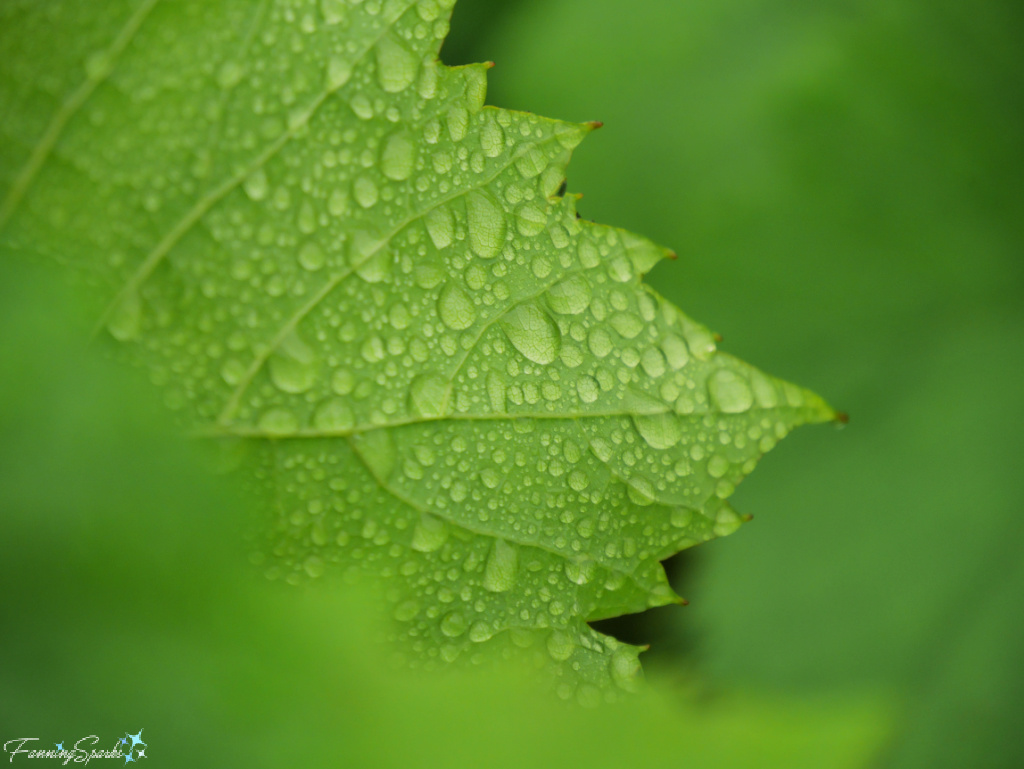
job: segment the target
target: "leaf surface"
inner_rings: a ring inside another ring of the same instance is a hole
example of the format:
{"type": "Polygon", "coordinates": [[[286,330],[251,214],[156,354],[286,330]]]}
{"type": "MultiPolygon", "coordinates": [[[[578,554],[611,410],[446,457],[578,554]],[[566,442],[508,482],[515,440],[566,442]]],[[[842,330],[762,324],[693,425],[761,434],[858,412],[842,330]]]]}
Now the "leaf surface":
{"type": "Polygon", "coordinates": [[[257,488],[268,519],[259,547],[267,575],[295,581],[342,569],[365,569],[387,578],[395,615],[421,658],[450,660],[476,649],[535,647],[560,679],[560,692],[590,701],[635,684],[638,649],[594,632],[585,622],[678,601],[658,561],[693,544],[732,532],[743,520],[725,501],[762,455],[797,424],[835,418],[820,398],[717,351],[712,334],[645,286],[640,278],[670,252],[636,235],[578,219],[575,196],[559,194],[571,152],[593,128],[485,106],[486,64],[451,69],[437,63],[452,3],[421,1],[146,2],[105,3],[103,13],[71,3],[8,2],[0,11],[0,249],[55,259],[95,286],[98,325],[123,355],[144,369],[188,427],[230,447],[257,488]]]}

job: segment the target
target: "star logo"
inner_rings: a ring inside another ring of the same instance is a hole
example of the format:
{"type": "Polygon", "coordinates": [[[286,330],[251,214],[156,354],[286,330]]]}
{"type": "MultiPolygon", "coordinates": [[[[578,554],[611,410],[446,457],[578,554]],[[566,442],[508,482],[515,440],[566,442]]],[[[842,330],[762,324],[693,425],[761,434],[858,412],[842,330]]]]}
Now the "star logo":
{"type": "Polygon", "coordinates": [[[141,740],[142,728],[139,733],[134,735],[126,733],[127,737],[132,740],[132,746],[133,750],[135,746],[140,744],[148,747],[146,743],[141,740]]]}

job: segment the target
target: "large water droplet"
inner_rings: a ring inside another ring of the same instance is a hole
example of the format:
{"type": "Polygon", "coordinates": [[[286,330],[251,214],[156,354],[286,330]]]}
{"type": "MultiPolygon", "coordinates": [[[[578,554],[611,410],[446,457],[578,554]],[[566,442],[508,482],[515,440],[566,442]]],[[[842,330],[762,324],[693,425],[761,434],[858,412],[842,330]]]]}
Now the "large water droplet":
{"type": "Polygon", "coordinates": [[[466,630],[468,626],[468,622],[462,614],[457,612],[453,612],[445,616],[441,622],[441,629],[444,634],[449,637],[457,637],[463,634],[466,630]]]}
{"type": "Polygon", "coordinates": [[[351,429],[354,424],[354,414],[347,401],[339,397],[333,397],[320,404],[314,413],[313,420],[314,427],[318,430],[325,432],[341,432],[351,429]]]}
{"type": "Polygon", "coordinates": [[[740,413],[748,410],[753,405],[753,396],[750,386],[746,380],[730,369],[719,369],[712,374],[708,381],[708,388],[711,399],[721,412],[728,413],[740,413]]]}
{"type": "Polygon", "coordinates": [[[440,318],[445,325],[454,330],[463,330],[472,326],[476,318],[476,309],[470,297],[455,282],[448,282],[440,293],[438,300],[438,313],[440,318]]]}
{"type": "Polygon", "coordinates": [[[352,67],[350,61],[342,56],[338,55],[334,55],[329,58],[325,75],[325,88],[329,91],[334,91],[340,89],[347,83],[351,76],[352,72],[352,67]]]}
{"type": "Polygon", "coordinates": [[[500,324],[511,343],[522,355],[532,362],[545,365],[557,360],[561,345],[561,334],[555,321],[533,302],[519,305],[501,319],[500,324]]]}
{"type": "Polygon", "coordinates": [[[390,136],[385,142],[381,154],[381,170],[384,175],[393,180],[401,181],[409,178],[413,171],[415,163],[416,149],[411,137],[407,132],[401,131],[390,136]]]}
{"type": "Polygon", "coordinates": [[[298,422],[294,414],[289,410],[282,408],[271,408],[262,414],[259,420],[258,425],[260,429],[269,435],[274,436],[283,436],[292,434],[297,430],[298,422]]]}
{"type": "Polygon", "coordinates": [[[413,530],[411,547],[420,552],[433,552],[441,548],[449,536],[449,531],[445,522],[435,516],[428,514],[423,514],[413,530]]]}
{"type": "Polygon", "coordinates": [[[518,559],[516,547],[507,543],[501,539],[496,539],[485,568],[483,586],[491,592],[504,592],[512,588],[515,581],[518,559]]]}
{"type": "Polygon", "coordinates": [[[276,387],[284,392],[295,394],[306,392],[315,382],[318,368],[314,350],[301,339],[297,332],[293,331],[284,337],[268,360],[270,379],[276,387]]]}
{"type": "Polygon", "coordinates": [[[445,248],[451,244],[454,238],[454,226],[453,215],[449,209],[443,206],[432,210],[426,215],[425,220],[428,233],[437,249],[445,248]]]}
{"type": "Polygon", "coordinates": [[[466,200],[468,233],[470,246],[475,254],[483,258],[492,258],[498,255],[504,247],[507,227],[504,212],[495,200],[486,192],[473,192],[468,195],[466,200]]]}
{"type": "Polygon", "coordinates": [[[412,411],[424,417],[438,417],[446,414],[449,391],[447,380],[438,374],[421,374],[414,379],[410,385],[410,406],[412,411]]]}
{"type": "Polygon", "coordinates": [[[300,265],[306,270],[315,271],[320,269],[324,266],[326,258],[322,249],[315,241],[308,241],[299,249],[298,260],[300,265]]]}
{"type": "Polygon", "coordinates": [[[662,413],[649,415],[638,415],[633,417],[634,424],[641,437],[654,449],[663,450],[671,448],[677,445],[682,436],[682,427],[679,419],[674,413],[662,413]]]}
{"type": "Polygon", "coordinates": [[[382,89],[390,93],[397,93],[402,91],[414,82],[418,69],[418,63],[414,54],[392,36],[385,36],[377,45],[377,68],[378,80],[382,89]]]}
{"type": "Polygon", "coordinates": [[[589,305],[592,297],[591,285],[583,275],[575,275],[564,280],[549,289],[546,295],[548,304],[554,312],[561,314],[579,314],[585,311],[589,305]]]}
{"type": "Polygon", "coordinates": [[[638,691],[640,679],[640,664],[635,650],[623,645],[617,648],[612,654],[609,663],[609,672],[614,683],[624,690],[631,692],[638,691]]]}
{"type": "Polygon", "coordinates": [[[567,660],[571,657],[577,646],[575,641],[568,631],[561,630],[554,630],[548,638],[546,644],[548,652],[552,658],[557,661],[563,661],[567,660]]]}

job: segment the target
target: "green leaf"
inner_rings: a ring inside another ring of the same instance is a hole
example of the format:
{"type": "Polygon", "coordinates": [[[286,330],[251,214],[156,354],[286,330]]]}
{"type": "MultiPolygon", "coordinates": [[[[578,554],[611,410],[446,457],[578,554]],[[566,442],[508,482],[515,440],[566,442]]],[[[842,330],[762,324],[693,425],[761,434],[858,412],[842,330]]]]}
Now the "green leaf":
{"type": "Polygon", "coordinates": [[[69,3],[12,2],[0,9],[0,249],[54,259],[95,286],[99,326],[119,353],[144,369],[186,426],[224,445],[257,490],[268,520],[258,544],[267,574],[294,582],[333,570],[362,569],[387,577],[396,617],[421,658],[450,660],[477,649],[536,647],[567,695],[596,700],[609,682],[634,689],[638,649],[594,632],[585,622],[678,601],[658,561],[693,544],[733,532],[743,519],[725,501],[758,459],[795,426],[836,416],[816,395],[774,379],[715,349],[714,336],[640,282],[643,275],[669,252],[634,234],[578,219],[575,196],[559,194],[571,152],[592,128],[484,106],[486,65],[448,69],[436,61],[451,2],[195,2],[106,4],[102,15],[69,3]]]}

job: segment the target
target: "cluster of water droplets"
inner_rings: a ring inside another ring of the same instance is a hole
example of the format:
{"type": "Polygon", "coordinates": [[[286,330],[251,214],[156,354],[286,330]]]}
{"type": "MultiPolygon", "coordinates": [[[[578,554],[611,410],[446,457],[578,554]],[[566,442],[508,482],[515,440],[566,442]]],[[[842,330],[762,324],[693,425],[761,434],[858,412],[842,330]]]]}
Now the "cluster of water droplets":
{"type": "Polygon", "coordinates": [[[725,501],[759,457],[796,424],[822,416],[820,401],[716,351],[712,334],[640,284],[665,251],[636,235],[578,220],[575,197],[558,195],[572,150],[592,128],[484,107],[486,66],[446,69],[435,60],[453,0],[309,0],[242,14],[195,1],[196,38],[177,46],[157,24],[143,26],[116,69],[101,50],[85,68],[97,85],[80,127],[64,140],[68,204],[57,194],[34,213],[53,228],[68,259],[90,250],[107,260],[87,267],[112,288],[104,322],[130,358],[146,368],[185,421],[224,435],[251,439],[248,460],[268,508],[269,536],[256,559],[270,576],[295,582],[346,569],[364,569],[392,580],[395,616],[421,659],[451,660],[496,645],[537,651],[561,678],[559,693],[588,703],[602,699],[608,682],[628,691],[636,684],[637,650],[591,631],[584,621],[677,602],[658,560],[700,541],[730,533],[742,520],[725,501]],[[98,189],[85,206],[73,193],[85,183],[98,189]],[[123,122],[118,145],[96,141],[123,122]],[[101,218],[113,224],[102,237],[91,223],[101,218]]]}

